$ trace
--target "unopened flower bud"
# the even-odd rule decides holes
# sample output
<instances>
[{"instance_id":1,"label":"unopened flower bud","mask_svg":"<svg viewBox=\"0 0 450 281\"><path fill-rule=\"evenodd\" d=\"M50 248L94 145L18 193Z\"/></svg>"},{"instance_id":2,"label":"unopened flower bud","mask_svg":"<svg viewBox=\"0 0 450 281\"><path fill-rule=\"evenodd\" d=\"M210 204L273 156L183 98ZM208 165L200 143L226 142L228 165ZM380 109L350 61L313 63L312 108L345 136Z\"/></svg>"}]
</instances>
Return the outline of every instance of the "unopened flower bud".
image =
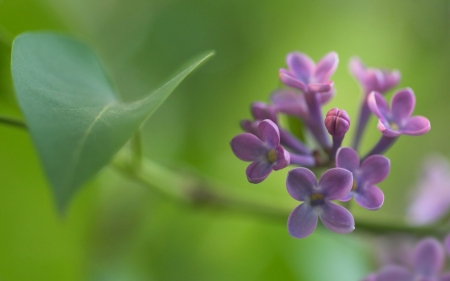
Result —
<instances>
[{"instance_id":1,"label":"unopened flower bud","mask_svg":"<svg viewBox=\"0 0 450 281\"><path fill-rule=\"evenodd\" d=\"M341 136L343 136L348 130L350 126L350 119L348 115L345 110L340 110L337 108L332 108L327 114L325 120L325 125L330 135L334 137Z\"/></svg>"}]
</instances>

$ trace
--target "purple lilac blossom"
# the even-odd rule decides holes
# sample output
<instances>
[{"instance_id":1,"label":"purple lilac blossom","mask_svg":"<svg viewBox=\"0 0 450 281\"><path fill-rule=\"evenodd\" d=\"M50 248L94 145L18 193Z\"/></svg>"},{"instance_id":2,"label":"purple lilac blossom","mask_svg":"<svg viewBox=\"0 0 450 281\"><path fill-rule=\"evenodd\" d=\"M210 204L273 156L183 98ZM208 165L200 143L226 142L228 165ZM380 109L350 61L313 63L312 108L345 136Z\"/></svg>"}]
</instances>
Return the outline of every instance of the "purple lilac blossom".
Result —
<instances>
[{"instance_id":1,"label":"purple lilac blossom","mask_svg":"<svg viewBox=\"0 0 450 281\"><path fill-rule=\"evenodd\" d=\"M425 238L419 242L415 248L413 258L413 271L401 266L395 265L388 265L375 274L368 275L372 278L368 280L381 281L450 281L450 273L440 274L444 264L445 258L445 252L440 242L433 238Z\"/></svg>"},{"instance_id":2,"label":"purple lilac blossom","mask_svg":"<svg viewBox=\"0 0 450 281\"><path fill-rule=\"evenodd\" d=\"M388 158L380 155L373 155L364 160L360 166L360 160L356 151L351 148L345 147L339 149L336 156L336 166L350 171L353 175L353 184L351 190L341 201L348 201L353 196L358 204L363 207L370 210L376 210L380 208L384 201L384 193L375 184L382 182L388 175L390 168L390 162Z\"/></svg>"},{"instance_id":3,"label":"purple lilac blossom","mask_svg":"<svg viewBox=\"0 0 450 281\"><path fill-rule=\"evenodd\" d=\"M400 72L396 70L391 71L374 68L367 68L359 58L355 57L350 60L349 67L350 71L363 88L363 98L361 104L356 132L353 141L353 148L358 149L362 136L370 116L370 110L367 103L368 96L370 92L375 91L384 94L398 84L400 80Z\"/></svg>"},{"instance_id":4,"label":"purple lilac blossom","mask_svg":"<svg viewBox=\"0 0 450 281\"><path fill-rule=\"evenodd\" d=\"M410 224L417 225L424 225L436 222L449 212L450 208L450 163L445 159L436 155L425 160L422 173L416 187L416 190L407 212L407 220Z\"/></svg>"},{"instance_id":5,"label":"purple lilac blossom","mask_svg":"<svg viewBox=\"0 0 450 281\"><path fill-rule=\"evenodd\" d=\"M410 87L396 92L391 101L391 109L381 94L377 92L373 92L369 94L368 103L369 107L374 115L379 119L378 128L385 137L397 137L402 134L414 136L422 135L426 133L430 130L430 123L428 119L422 116L415 116L411 117L416 102L414 94Z\"/></svg>"},{"instance_id":6,"label":"purple lilac blossom","mask_svg":"<svg viewBox=\"0 0 450 281\"><path fill-rule=\"evenodd\" d=\"M427 133L430 129L430 123L428 119L422 116L411 116L415 106L415 97L413 91L409 87L396 92L391 101L391 109L381 94L374 92L370 93L368 99L368 105L373 114L379 119L378 128L382 133L382 137L370 152L365 157L375 154L383 154L397 139L402 134L406 135L417 136Z\"/></svg>"},{"instance_id":7,"label":"purple lilac blossom","mask_svg":"<svg viewBox=\"0 0 450 281\"><path fill-rule=\"evenodd\" d=\"M280 80L286 85L302 91L304 94L306 104L308 109L308 113L305 119L305 122L312 134L324 149L329 149L331 145L323 123L323 116L321 110L321 95L329 96L334 94L333 83L329 80L336 69L339 61L337 54L334 52L330 52L321 59L317 65L304 53L294 52L287 55L286 62L289 69L280 69L279 74Z\"/></svg>"},{"instance_id":8,"label":"purple lilac blossom","mask_svg":"<svg viewBox=\"0 0 450 281\"><path fill-rule=\"evenodd\" d=\"M354 229L354 220L352 214L345 208L329 201L333 200L337 200L348 194L351 189L353 178L351 173L345 169L337 168L333 168L326 171L322 176L318 182L313 172L305 168L297 168L290 171L287 177L286 184L288 193L296 200L304 202L294 209L290 215L288 221L288 228L290 235L296 238L303 238L308 236L315 230L319 217L326 228L338 233L351 233Z\"/></svg>"},{"instance_id":9,"label":"purple lilac blossom","mask_svg":"<svg viewBox=\"0 0 450 281\"><path fill-rule=\"evenodd\" d=\"M230 143L232 150L237 157L242 160L252 162L247 168L246 173L249 182L254 183L259 183L266 179L273 170L279 170L288 166L290 162L290 155L280 144L280 137L278 127L270 120L267 119L260 122L258 126L258 136L248 133L243 133L233 138Z\"/></svg>"}]
</instances>

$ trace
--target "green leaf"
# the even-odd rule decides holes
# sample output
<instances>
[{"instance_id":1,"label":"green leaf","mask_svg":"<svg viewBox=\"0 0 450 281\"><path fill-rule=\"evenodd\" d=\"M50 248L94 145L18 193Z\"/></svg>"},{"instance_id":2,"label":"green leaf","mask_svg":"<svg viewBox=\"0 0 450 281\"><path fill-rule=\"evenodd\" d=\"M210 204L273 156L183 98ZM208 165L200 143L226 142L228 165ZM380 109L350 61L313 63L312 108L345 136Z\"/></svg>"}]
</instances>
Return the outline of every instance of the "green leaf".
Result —
<instances>
[{"instance_id":1,"label":"green leaf","mask_svg":"<svg viewBox=\"0 0 450 281\"><path fill-rule=\"evenodd\" d=\"M89 179L108 163L141 125L161 104L188 74L213 54L212 52L201 57L157 90L140 100L132 102L123 102L112 86L96 55L83 43L65 36L48 33L27 33L17 37L13 43L12 60L12 74L19 103L27 122L32 139L36 147L53 190L59 210L63 212L76 191Z\"/></svg>"}]
</instances>

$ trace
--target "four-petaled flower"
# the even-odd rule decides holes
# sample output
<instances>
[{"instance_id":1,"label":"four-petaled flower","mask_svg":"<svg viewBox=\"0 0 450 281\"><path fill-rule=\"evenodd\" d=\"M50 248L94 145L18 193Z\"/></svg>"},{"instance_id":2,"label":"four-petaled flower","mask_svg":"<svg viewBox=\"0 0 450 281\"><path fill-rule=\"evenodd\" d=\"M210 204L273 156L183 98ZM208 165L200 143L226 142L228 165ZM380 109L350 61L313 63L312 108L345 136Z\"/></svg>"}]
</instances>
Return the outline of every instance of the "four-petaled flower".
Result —
<instances>
[{"instance_id":1,"label":"four-petaled flower","mask_svg":"<svg viewBox=\"0 0 450 281\"><path fill-rule=\"evenodd\" d=\"M348 201L353 196L358 204L363 207L370 210L375 210L380 208L384 201L384 193L376 186L374 184L381 182L387 177L390 167L390 163L389 159L381 155L373 155L364 160L360 167L360 160L356 151L351 148L345 147L338 150L336 157L336 167L343 168L349 171L353 174L353 183L352 188L348 195L340 199L340 201Z\"/></svg>"},{"instance_id":2,"label":"four-petaled flower","mask_svg":"<svg viewBox=\"0 0 450 281\"><path fill-rule=\"evenodd\" d=\"M385 137L397 137L402 134L416 136L427 133L430 129L430 123L428 119L422 116L411 116L415 106L415 97L413 91L408 88L397 91L391 101L391 110L388 104L381 94L374 92L370 93L368 100L368 104L370 109L379 120L378 124L378 128Z\"/></svg>"},{"instance_id":3,"label":"four-petaled flower","mask_svg":"<svg viewBox=\"0 0 450 281\"><path fill-rule=\"evenodd\" d=\"M318 182L313 172L305 168L297 168L292 170L288 174L286 184L288 193L296 200L304 202L294 209L290 215L288 221L288 229L291 236L298 238L303 238L311 234L316 227L319 216L324 226L333 231L339 233L348 233L354 231L354 220L352 215L346 208L330 202L330 200L337 200L347 195L351 189L353 181L352 174L347 170L340 168L333 168L326 171L322 176Z\"/></svg>"},{"instance_id":4,"label":"four-petaled flower","mask_svg":"<svg viewBox=\"0 0 450 281\"><path fill-rule=\"evenodd\" d=\"M450 272L440 274L444 264L445 258L445 253L441 244L435 238L425 238L418 243L414 251L413 262L414 271L412 272L408 269L401 266L391 265L382 268L378 273L369 275L370 279L365 280L382 281L450 281Z\"/></svg>"},{"instance_id":5,"label":"four-petaled flower","mask_svg":"<svg viewBox=\"0 0 450 281\"><path fill-rule=\"evenodd\" d=\"M234 153L240 160L253 162L247 167L246 174L249 182L254 183L259 183L266 179L273 170L279 170L288 166L290 162L290 155L280 144L280 136L278 128L273 121L267 119L260 122L258 126L258 136L250 133L243 133L233 138L230 144Z\"/></svg>"},{"instance_id":6,"label":"four-petaled flower","mask_svg":"<svg viewBox=\"0 0 450 281\"><path fill-rule=\"evenodd\" d=\"M333 82L329 81L330 77L332 76L336 69L339 61L337 53L331 52L326 55L319 61L317 65L314 62L309 56L299 52L292 52L287 55L286 62L289 69L280 69L279 74L280 80L286 85L300 90L305 93L323 93L326 95L331 97L334 93L332 88Z\"/></svg>"}]
</instances>

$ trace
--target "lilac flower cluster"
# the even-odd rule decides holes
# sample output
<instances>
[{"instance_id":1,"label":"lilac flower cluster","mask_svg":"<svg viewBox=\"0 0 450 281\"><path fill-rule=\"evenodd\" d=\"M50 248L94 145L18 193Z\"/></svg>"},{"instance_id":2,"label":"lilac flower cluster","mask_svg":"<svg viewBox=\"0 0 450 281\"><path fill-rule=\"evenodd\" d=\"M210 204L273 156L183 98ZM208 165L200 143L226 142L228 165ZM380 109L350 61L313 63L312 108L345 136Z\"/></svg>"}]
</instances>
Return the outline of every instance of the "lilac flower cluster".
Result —
<instances>
[{"instance_id":1,"label":"lilac flower cluster","mask_svg":"<svg viewBox=\"0 0 450 281\"><path fill-rule=\"evenodd\" d=\"M361 281L441 281L450 281L450 272L441 273L442 270L445 263L445 249L450 254L450 235L444 241L445 247L437 240L433 238L425 238L417 243L412 254L412 263L409 265L389 264L382 267L378 272L370 274Z\"/></svg>"},{"instance_id":2,"label":"lilac flower cluster","mask_svg":"<svg viewBox=\"0 0 450 281\"><path fill-rule=\"evenodd\" d=\"M390 71L366 68L359 59L353 58L350 63L350 69L364 91L352 147L341 147L350 126L350 116L343 110L332 108L323 118L322 107L335 96L334 83L330 80L338 65L338 55L334 52L327 53L317 64L303 53L293 52L286 56L287 69L279 69L279 77L284 86L271 94L270 103L256 102L251 105L252 120L241 120L241 126L245 133L239 134L231 140L231 147L235 155L241 160L251 162L246 171L247 180L252 183L261 183L273 172L294 165L301 166L288 172L286 183L287 191L294 199L303 202L294 209L288 219L288 229L291 236L301 238L310 235L316 227L319 217L324 226L337 233L348 233L354 230L354 220L352 214L340 204L331 201L345 202L353 197L358 205L369 210L378 210L384 202L383 192L375 184L382 182L388 175L390 168L390 160L382 155L402 134L415 136L424 134L430 130L430 123L424 116L411 116L415 106L414 92L408 88L397 91L394 95L390 106L382 96L399 83L400 75L398 71ZM378 119L378 128L381 133L380 141L364 156L359 157L357 150L371 113ZM306 134L311 136L312 142L307 143L283 126L281 115L285 115L299 119ZM309 169L327 168L318 181L315 174Z\"/></svg>"}]
</instances>

